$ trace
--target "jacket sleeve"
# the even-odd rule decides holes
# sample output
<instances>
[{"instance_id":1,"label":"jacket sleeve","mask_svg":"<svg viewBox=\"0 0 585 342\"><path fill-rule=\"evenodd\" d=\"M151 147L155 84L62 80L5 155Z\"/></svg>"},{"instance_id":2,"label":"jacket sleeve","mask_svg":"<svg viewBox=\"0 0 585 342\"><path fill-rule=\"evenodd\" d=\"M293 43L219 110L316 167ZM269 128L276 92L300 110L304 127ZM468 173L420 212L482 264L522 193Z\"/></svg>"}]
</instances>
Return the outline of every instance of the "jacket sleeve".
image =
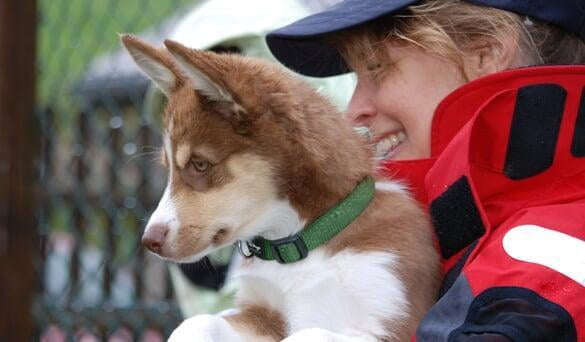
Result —
<instances>
[{"instance_id":1,"label":"jacket sleeve","mask_svg":"<svg viewBox=\"0 0 585 342\"><path fill-rule=\"evenodd\" d=\"M579 252L564 251L558 246L571 249L564 242L576 237L582 243L583 228L575 226L575 230L554 215L525 215L499 227L497 234L486 236L472 244L459 262L446 275L442 296L422 320L416 334L416 341L482 342L487 341L528 341L533 342L584 341L583 328L585 319L585 286L579 282L579 277L571 273L571 263L579 268ZM538 242L538 235L543 232L543 240ZM563 260L562 253L571 253Z\"/></svg>"},{"instance_id":2,"label":"jacket sleeve","mask_svg":"<svg viewBox=\"0 0 585 342\"><path fill-rule=\"evenodd\" d=\"M573 319L563 307L546 299L529 289L518 287L493 287L484 291L472 301L467 311L467 316L464 322L449 334L449 341L465 342L470 341L551 341L577 341Z\"/></svg>"},{"instance_id":3,"label":"jacket sleeve","mask_svg":"<svg viewBox=\"0 0 585 342\"><path fill-rule=\"evenodd\" d=\"M467 277L463 274L458 277L455 283L428 313L422 321L417 331L416 341L443 341L456 342L511 341L542 342L577 341L577 334L574 320L567 310L560 305L549 300L528 288L512 286L496 286L488 288L476 296L473 296Z\"/></svg>"}]
</instances>

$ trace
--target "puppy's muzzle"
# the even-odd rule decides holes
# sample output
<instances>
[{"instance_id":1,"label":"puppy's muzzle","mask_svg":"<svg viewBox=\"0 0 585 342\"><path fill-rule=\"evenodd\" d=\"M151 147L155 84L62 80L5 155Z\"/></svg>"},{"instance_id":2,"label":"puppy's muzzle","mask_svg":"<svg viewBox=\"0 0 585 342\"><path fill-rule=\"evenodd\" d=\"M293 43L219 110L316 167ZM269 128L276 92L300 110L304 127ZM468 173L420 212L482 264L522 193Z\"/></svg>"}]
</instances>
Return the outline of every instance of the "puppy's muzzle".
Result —
<instances>
[{"instance_id":1,"label":"puppy's muzzle","mask_svg":"<svg viewBox=\"0 0 585 342\"><path fill-rule=\"evenodd\" d=\"M142 237L141 241L142 245L148 249L152 252L160 255L162 248L164 244L169 230L167 226L163 224L155 224L147 227Z\"/></svg>"}]
</instances>

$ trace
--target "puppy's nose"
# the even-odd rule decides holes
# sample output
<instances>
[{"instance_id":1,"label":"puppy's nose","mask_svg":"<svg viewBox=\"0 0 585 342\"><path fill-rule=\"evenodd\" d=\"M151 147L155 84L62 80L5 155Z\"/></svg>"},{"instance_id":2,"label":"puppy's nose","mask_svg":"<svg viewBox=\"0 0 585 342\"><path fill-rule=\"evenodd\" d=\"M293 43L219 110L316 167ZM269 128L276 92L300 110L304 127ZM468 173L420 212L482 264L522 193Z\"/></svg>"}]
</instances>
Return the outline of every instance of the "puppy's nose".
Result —
<instances>
[{"instance_id":1,"label":"puppy's nose","mask_svg":"<svg viewBox=\"0 0 585 342\"><path fill-rule=\"evenodd\" d=\"M161 224L154 224L156 225L149 226L146 230L142 237L141 241L142 245L151 251L157 254L160 254L166 238L168 231L168 226Z\"/></svg>"}]
</instances>

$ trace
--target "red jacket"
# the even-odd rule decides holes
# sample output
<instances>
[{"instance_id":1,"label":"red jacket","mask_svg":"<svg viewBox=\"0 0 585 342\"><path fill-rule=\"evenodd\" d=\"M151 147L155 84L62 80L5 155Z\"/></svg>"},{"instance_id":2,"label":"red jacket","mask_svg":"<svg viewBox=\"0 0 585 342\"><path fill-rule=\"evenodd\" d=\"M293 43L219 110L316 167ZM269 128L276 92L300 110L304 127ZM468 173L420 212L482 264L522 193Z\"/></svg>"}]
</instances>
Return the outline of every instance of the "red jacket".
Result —
<instances>
[{"instance_id":1,"label":"red jacket","mask_svg":"<svg viewBox=\"0 0 585 342\"><path fill-rule=\"evenodd\" d=\"M498 73L470 83L455 91L440 104L434 117L432 132L432 157L427 160L385 163L384 172L403 179L411 185L418 199L427 205L432 217L439 248L444 262L445 277L439 300L422 321L414 341L585 341L585 66L559 66L527 68Z\"/></svg>"}]
</instances>

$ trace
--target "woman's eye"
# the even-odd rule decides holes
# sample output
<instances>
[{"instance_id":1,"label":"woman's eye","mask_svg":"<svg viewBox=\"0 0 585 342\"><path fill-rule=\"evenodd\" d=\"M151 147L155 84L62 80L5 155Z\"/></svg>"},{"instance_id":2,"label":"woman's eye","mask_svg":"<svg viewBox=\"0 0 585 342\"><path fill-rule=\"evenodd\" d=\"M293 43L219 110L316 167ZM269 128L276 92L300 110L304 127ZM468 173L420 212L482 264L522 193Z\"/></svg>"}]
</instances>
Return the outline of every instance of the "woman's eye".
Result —
<instances>
[{"instance_id":1,"label":"woman's eye","mask_svg":"<svg viewBox=\"0 0 585 342\"><path fill-rule=\"evenodd\" d=\"M202 160L193 160L191 163L192 166L197 172L202 173L206 172L211 166L211 165L208 161Z\"/></svg>"},{"instance_id":2,"label":"woman's eye","mask_svg":"<svg viewBox=\"0 0 585 342\"><path fill-rule=\"evenodd\" d=\"M377 80L381 79L381 78L384 73L384 69L380 66L376 66L378 67L372 67L372 68L368 70L369 74L372 79Z\"/></svg>"},{"instance_id":3,"label":"woman's eye","mask_svg":"<svg viewBox=\"0 0 585 342\"><path fill-rule=\"evenodd\" d=\"M382 79L386 77L395 67L395 63L379 63L375 64L372 64L367 66L367 72L370 78L375 81L378 82L382 81Z\"/></svg>"},{"instance_id":4,"label":"woman's eye","mask_svg":"<svg viewBox=\"0 0 585 342\"><path fill-rule=\"evenodd\" d=\"M367 70L370 72L376 72L380 70L382 66L380 63L375 63L377 64L371 64L367 65Z\"/></svg>"}]
</instances>

